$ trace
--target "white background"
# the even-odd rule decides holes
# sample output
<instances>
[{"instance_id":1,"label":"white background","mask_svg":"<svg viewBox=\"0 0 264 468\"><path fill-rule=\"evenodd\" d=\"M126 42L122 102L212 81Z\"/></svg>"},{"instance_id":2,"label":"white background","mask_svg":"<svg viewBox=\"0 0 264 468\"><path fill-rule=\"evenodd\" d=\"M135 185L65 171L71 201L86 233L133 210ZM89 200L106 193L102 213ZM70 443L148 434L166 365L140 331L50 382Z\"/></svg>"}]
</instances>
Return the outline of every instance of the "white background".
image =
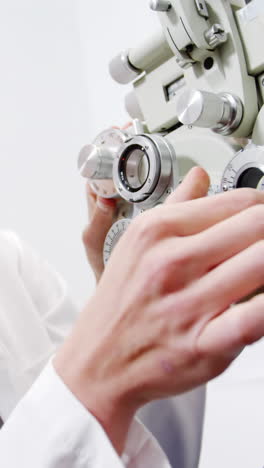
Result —
<instances>
[{"instance_id":1,"label":"white background","mask_svg":"<svg viewBox=\"0 0 264 468\"><path fill-rule=\"evenodd\" d=\"M81 242L81 234L86 221L86 211L83 182L76 171L76 159L81 146L93 139L98 132L111 125L124 123L128 119L123 107L123 96L127 91L113 82L108 74L108 62L117 52L138 42L158 23L155 14L149 10L147 1L141 0L90 1L86 0L0 0L0 7L0 222L0 228L14 230L31 244L61 272L68 282L72 296L78 304L82 304L93 289L93 277L86 263Z\"/></svg>"},{"instance_id":2,"label":"white background","mask_svg":"<svg viewBox=\"0 0 264 468\"><path fill-rule=\"evenodd\" d=\"M92 291L94 285L92 275L86 262L81 242L81 233L86 221L86 209L84 197L84 185L76 170L76 157L82 145L92 140L97 133L106 127L126 122L127 118L123 108L123 97L127 90L111 81L107 69L109 59L122 49L136 44L158 26L155 14L149 11L147 0L103 0L99 1L83 0L0 0L0 198L1 228L14 230L31 244L58 269L67 280L73 297L81 305ZM258 352L259 360L255 359L254 351L240 361L242 368L240 373L239 364L233 370L233 380L210 387L205 429L205 442L202 460L202 468L261 468L263 448L263 395L264 377L262 353ZM252 375L247 381L249 369Z\"/></svg>"}]
</instances>

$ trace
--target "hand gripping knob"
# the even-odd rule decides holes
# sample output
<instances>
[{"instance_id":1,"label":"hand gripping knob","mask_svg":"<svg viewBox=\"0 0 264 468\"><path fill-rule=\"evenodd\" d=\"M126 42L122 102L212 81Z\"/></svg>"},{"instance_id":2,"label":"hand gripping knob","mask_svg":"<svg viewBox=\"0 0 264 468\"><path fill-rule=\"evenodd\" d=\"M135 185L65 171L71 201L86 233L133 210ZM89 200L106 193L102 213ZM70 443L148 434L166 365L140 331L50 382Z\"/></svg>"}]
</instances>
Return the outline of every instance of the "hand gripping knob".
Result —
<instances>
[{"instance_id":1,"label":"hand gripping knob","mask_svg":"<svg viewBox=\"0 0 264 468\"><path fill-rule=\"evenodd\" d=\"M93 144L88 145L84 146L79 155L78 162L78 167L80 172L83 177L90 179L98 179L96 180L105 179L112 179L113 155L108 149L97 146Z\"/></svg>"},{"instance_id":2,"label":"hand gripping knob","mask_svg":"<svg viewBox=\"0 0 264 468\"><path fill-rule=\"evenodd\" d=\"M176 113L180 122L186 125L191 125L200 127L213 129L214 131L223 135L228 135L234 132L240 124L243 116L243 107L239 98L228 93L217 94L196 90L185 90L178 99L176 106Z\"/></svg>"}]
</instances>

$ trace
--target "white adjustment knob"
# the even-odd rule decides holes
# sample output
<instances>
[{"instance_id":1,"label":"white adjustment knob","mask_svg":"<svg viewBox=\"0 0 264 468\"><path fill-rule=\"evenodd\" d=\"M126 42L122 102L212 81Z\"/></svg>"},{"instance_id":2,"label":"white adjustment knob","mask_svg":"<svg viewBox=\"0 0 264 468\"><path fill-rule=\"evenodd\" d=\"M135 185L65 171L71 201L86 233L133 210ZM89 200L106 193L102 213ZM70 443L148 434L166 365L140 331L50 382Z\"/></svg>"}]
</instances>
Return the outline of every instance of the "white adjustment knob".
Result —
<instances>
[{"instance_id":1,"label":"white adjustment knob","mask_svg":"<svg viewBox=\"0 0 264 468\"><path fill-rule=\"evenodd\" d=\"M171 5L170 1L166 0L150 0L150 8L155 11L160 12L165 12L170 10L172 5Z\"/></svg>"},{"instance_id":2,"label":"white adjustment knob","mask_svg":"<svg viewBox=\"0 0 264 468\"><path fill-rule=\"evenodd\" d=\"M215 94L203 91L195 90L185 90L178 99L176 106L176 113L180 122L186 125L191 125L200 127L213 129L214 131L223 135L227 135L232 133L237 129L241 122L243 115L243 107L239 98L228 93Z\"/></svg>"},{"instance_id":3,"label":"white adjustment knob","mask_svg":"<svg viewBox=\"0 0 264 468\"><path fill-rule=\"evenodd\" d=\"M125 97L125 108L129 115L132 119L138 119L142 121L144 120L144 117L140 107L139 102L136 95L134 91L130 91Z\"/></svg>"},{"instance_id":4,"label":"white adjustment knob","mask_svg":"<svg viewBox=\"0 0 264 468\"><path fill-rule=\"evenodd\" d=\"M79 155L78 162L78 167L80 172L83 177L90 179L98 179L96 180L105 179L112 179L113 156L110 150L93 144L87 144L81 151Z\"/></svg>"},{"instance_id":5,"label":"white adjustment knob","mask_svg":"<svg viewBox=\"0 0 264 468\"><path fill-rule=\"evenodd\" d=\"M205 38L211 50L212 49L213 50L219 46L227 41L228 36L223 27L219 24L214 24L205 34Z\"/></svg>"},{"instance_id":6,"label":"white adjustment knob","mask_svg":"<svg viewBox=\"0 0 264 468\"><path fill-rule=\"evenodd\" d=\"M136 79L143 71L137 69L130 63L129 58L129 50L125 50L120 53L115 57L111 61L109 65L109 71L111 76L114 80L120 84L127 84Z\"/></svg>"}]
</instances>

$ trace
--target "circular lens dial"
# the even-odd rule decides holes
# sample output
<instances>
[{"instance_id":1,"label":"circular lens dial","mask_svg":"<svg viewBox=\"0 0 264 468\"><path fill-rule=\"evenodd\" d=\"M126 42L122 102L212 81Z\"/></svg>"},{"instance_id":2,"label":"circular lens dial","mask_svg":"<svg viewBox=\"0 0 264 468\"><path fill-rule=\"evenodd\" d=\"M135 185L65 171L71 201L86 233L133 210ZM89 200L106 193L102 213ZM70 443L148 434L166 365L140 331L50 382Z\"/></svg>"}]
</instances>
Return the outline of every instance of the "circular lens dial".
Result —
<instances>
[{"instance_id":1,"label":"circular lens dial","mask_svg":"<svg viewBox=\"0 0 264 468\"><path fill-rule=\"evenodd\" d=\"M264 147L249 144L244 150L238 152L225 169L221 184L222 191L227 191L239 188L244 188L246 187L260 190L264 190Z\"/></svg>"},{"instance_id":2,"label":"circular lens dial","mask_svg":"<svg viewBox=\"0 0 264 468\"><path fill-rule=\"evenodd\" d=\"M100 133L94 141L92 145L86 145L82 150L79 156L79 169L82 175L87 178L94 192L99 196L106 198L113 198L117 197L117 191L112 179L113 173L113 166L114 160L120 148L128 137L128 134L122 130L111 128Z\"/></svg>"},{"instance_id":3,"label":"circular lens dial","mask_svg":"<svg viewBox=\"0 0 264 468\"><path fill-rule=\"evenodd\" d=\"M113 224L106 237L104 245L104 250L103 254L104 264L105 264L105 266L109 259L114 248L128 227L130 225L131 221L130 219L122 219Z\"/></svg>"}]
</instances>

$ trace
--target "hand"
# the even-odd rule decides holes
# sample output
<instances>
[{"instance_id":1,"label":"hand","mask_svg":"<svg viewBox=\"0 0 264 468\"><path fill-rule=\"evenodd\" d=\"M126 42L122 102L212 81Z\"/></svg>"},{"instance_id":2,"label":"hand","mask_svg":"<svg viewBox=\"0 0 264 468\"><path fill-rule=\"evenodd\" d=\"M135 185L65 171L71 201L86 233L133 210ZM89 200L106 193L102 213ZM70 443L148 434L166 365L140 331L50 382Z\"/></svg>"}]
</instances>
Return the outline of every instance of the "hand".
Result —
<instances>
[{"instance_id":1,"label":"hand","mask_svg":"<svg viewBox=\"0 0 264 468\"><path fill-rule=\"evenodd\" d=\"M119 242L109 262L95 294L85 309L73 333L61 349L54 361L55 368L64 381L81 402L90 410L101 423L118 452L122 452L129 425L136 410L148 401L181 393L210 380L225 370L245 345L253 343L264 335L264 300L262 294L242 304L230 306L262 286L264 277L263 237L264 233L264 194L256 190L242 189L215 196L186 201L207 194L208 178L203 169L193 169L179 188L164 204L137 217Z\"/></svg>"},{"instance_id":2,"label":"hand","mask_svg":"<svg viewBox=\"0 0 264 468\"><path fill-rule=\"evenodd\" d=\"M87 183L86 188L88 211L88 218L90 221L83 233L83 241L87 257L95 275L96 281L99 281L104 269L103 254L103 249L105 238L114 221L114 217L116 209L116 199L107 199L97 196L93 191L89 183Z\"/></svg>"},{"instance_id":3,"label":"hand","mask_svg":"<svg viewBox=\"0 0 264 468\"><path fill-rule=\"evenodd\" d=\"M108 232L114 222L114 218L116 210L117 200L115 199L108 199L97 196L93 191L89 182L86 185L86 194L88 209L88 217L89 223L83 233L83 241L88 261L94 272L97 283L98 283L104 270L103 253L103 248L105 239ZM128 122L122 127L122 131L128 129L133 123ZM117 129L120 127L112 127Z\"/></svg>"}]
</instances>

